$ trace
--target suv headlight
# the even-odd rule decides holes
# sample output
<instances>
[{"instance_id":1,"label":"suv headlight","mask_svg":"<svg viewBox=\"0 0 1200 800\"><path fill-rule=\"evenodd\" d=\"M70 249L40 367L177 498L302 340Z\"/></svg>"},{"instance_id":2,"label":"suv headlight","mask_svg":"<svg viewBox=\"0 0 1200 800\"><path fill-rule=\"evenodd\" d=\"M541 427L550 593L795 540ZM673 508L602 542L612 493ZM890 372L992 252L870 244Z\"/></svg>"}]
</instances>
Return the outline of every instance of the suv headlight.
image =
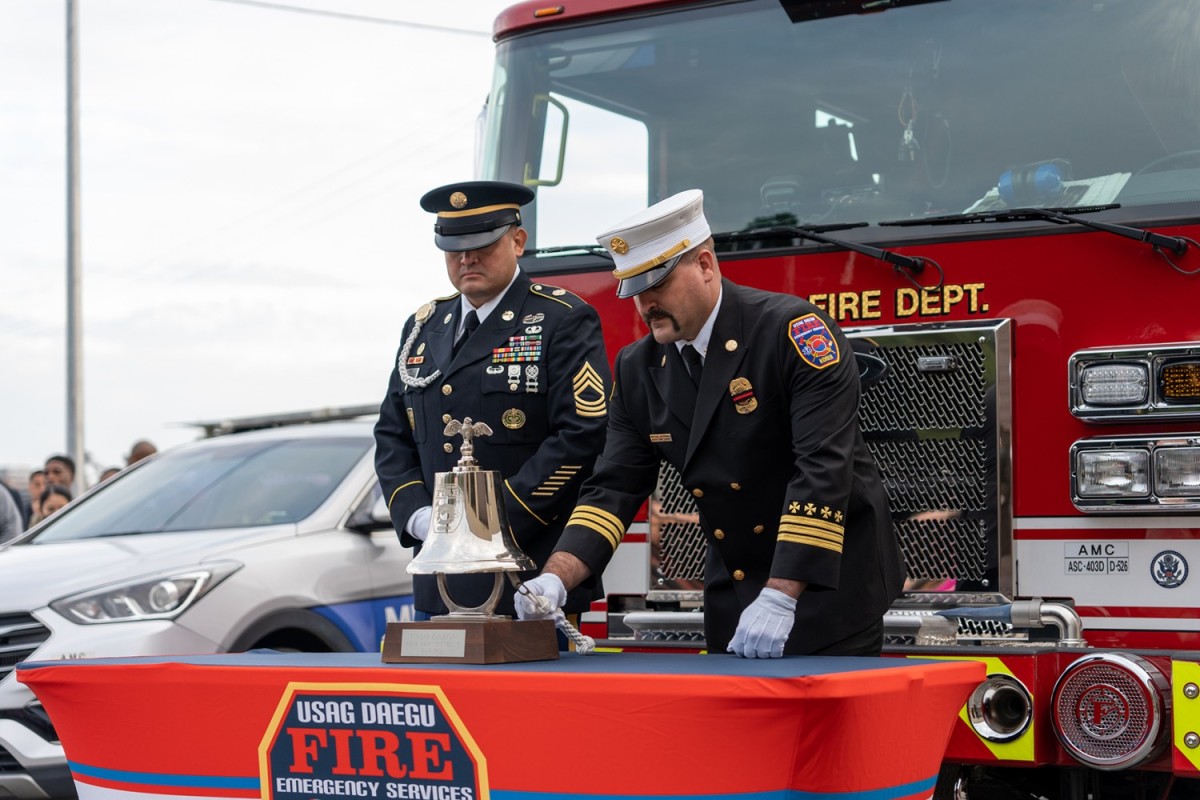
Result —
<instances>
[{"instance_id":1,"label":"suv headlight","mask_svg":"<svg viewBox=\"0 0 1200 800\"><path fill-rule=\"evenodd\" d=\"M175 571L102 588L63 598L50 603L51 608L72 622L90 624L176 618L222 581L243 566L234 562L222 562L194 569Z\"/></svg>"}]
</instances>

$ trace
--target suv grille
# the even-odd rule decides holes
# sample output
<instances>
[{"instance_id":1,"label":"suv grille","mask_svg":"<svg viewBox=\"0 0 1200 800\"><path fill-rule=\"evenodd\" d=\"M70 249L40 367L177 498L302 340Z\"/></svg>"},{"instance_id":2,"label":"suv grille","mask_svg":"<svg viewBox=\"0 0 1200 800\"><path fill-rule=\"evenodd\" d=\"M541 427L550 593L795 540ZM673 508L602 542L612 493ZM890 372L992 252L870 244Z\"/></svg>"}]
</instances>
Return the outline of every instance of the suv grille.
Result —
<instances>
[{"instance_id":1,"label":"suv grille","mask_svg":"<svg viewBox=\"0 0 1200 800\"><path fill-rule=\"evenodd\" d=\"M6 678L14 669L16 664L28 658L50 635L50 631L29 613L0 614L0 680Z\"/></svg>"}]
</instances>

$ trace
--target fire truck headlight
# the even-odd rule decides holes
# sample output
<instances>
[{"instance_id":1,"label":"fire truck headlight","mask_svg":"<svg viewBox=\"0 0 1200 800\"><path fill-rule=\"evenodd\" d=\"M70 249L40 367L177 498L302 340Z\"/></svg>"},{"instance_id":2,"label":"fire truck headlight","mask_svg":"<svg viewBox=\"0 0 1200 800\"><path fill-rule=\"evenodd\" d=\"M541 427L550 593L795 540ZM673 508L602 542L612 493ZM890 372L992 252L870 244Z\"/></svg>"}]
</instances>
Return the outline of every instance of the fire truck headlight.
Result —
<instances>
[{"instance_id":1,"label":"fire truck headlight","mask_svg":"<svg viewBox=\"0 0 1200 800\"><path fill-rule=\"evenodd\" d=\"M1159 448L1155 452L1155 488L1157 496L1166 497L1192 497L1200 495L1200 447Z\"/></svg>"},{"instance_id":2,"label":"fire truck headlight","mask_svg":"<svg viewBox=\"0 0 1200 800\"><path fill-rule=\"evenodd\" d=\"M1127 406L1144 404L1148 399L1149 376L1148 366L1141 364L1110 364L1102 363L1082 367L1080 374L1080 388L1082 399L1086 404L1094 406Z\"/></svg>"},{"instance_id":3,"label":"fire truck headlight","mask_svg":"<svg viewBox=\"0 0 1200 800\"><path fill-rule=\"evenodd\" d=\"M1149 497L1150 458L1148 450L1132 449L1128 450L1081 450L1076 453L1077 494L1081 497L1087 498L1108 497Z\"/></svg>"},{"instance_id":4,"label":"fire truck headlight","mask_svg":"<svg viewBox=\"0 0 1200 800\"><path fill-rule=\"evenodd\" d=\"M1027 729L1032 719L1032 699L1026 687L1014 677L1002 674L992 674L974 690L967 703L968 717L975 731L986 740L999 743L1008 742L1020 737Z\"/></svg>"},{"instance_id":5,"label":"fire truck headlight","mask_svg":"<svg viewBox=\"0 0 1200 800\"><path fill-rule=\"evenodd\" d=\"M1137 766L1155 757L1166 745L1170 704L1170 684L1162 671L1150 661L1132 654L1105 653L1081 657L1062 672L1053 691L1051 708L1054 729L1064 748L1076 759L1084 764L1103 770L1119 770Z\"/></svg>"}]
</instances>

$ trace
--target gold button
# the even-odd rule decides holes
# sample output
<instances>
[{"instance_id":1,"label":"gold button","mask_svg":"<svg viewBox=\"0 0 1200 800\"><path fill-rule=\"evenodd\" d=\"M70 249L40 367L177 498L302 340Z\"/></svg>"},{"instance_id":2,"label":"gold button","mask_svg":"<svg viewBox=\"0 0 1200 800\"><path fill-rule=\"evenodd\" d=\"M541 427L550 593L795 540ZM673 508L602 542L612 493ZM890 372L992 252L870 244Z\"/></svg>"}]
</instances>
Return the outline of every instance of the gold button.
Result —
<instances>
[{"instance_id":1,"label":"gold button","mask_svg":"<svg viewBox=\"0 0 1200 800\"><path fill-rule=\"evenodd\" d=\"M731 489L735 491L740 491L741 487L740 483L735 482L730 484Z\"/></svg>"},{"instance_id":2,"label":"gold button","mask_svg":"<svg viewBox=\"0 0 1200 800\"><path fill-rule=\"evenodd\" d=\"M453 453L453 445L450 443L445 443L443 446L444 451L447 453Z\"/></svg>"},{"instance_id":3,"label":"gold button","mask_svg":"<svg viewBox=\"0 0 1200 800\"><path fill-rule=\"evenodd\" d=\"M453 390L451 385L446 384L441 387L442 394L447 396L451 394Z\"/></svg>"},{"instance_id":4,"label":"gold button","mask_svg":"<svg viewBox=\"0 0 1200 800\"><path fill-rule=\"evenodd\" d=\"M756 525L753 529L754 534L759 534L763 532L764 530L764 526L762 525Z\"/></svg>"},{"instance_id":5,"label":"gold button","mask_svg":"<svg viewBox=\"0 0 1200 800\"><path fill-rule=\"evenodd\" d=\"M719 529L714 530L714 537L719 540L723 539L725 536L724 530L717 528Z\"/></svg>"},{"instance_id":6,"label":"gold button","mask_svg":"<svg viewBox=\"0 0 1200 800\"><path fill-rule=\"evenodd\" d=\"M735 580L742 581L745 577L745 573L741 570L735 570L732 576Z\"/></svg>"},{"instance_id":7,"label":"gold button","mask_svg":"<svg viewBox=\"0 0 1200 800\"><path fill-rule=\"evenodd\" d=\"M448 414L443 414L442 418L442 422L445 423L449 423L451 420L451 415L447 413Z\"/></svg>"},{"instance_id":8,"label":"gold button","mask_svg":"<svg viewBox=\"0 0 1200 800\"><path fill-rule=\"evenodd\" d=\"M703 497L703 490L698 488L692 490L693 497L699 498Z\"/></svg>"}]
</instances>

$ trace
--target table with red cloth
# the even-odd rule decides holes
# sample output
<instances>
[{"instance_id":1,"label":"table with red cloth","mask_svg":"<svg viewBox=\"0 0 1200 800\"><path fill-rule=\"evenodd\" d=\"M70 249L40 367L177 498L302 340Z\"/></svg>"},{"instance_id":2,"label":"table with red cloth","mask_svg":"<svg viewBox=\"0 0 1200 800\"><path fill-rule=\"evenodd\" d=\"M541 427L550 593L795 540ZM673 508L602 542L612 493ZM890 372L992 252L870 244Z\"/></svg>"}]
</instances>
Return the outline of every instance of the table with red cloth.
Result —
<instances>
[{"instance_id":1,"label":"table with red cloth","mask_svg":"<svg viewBox=\"0 0 1200 800\"><path fill-rule=\"evenodd\" d=\"M930 798L941 759L960 707L985 674L981 662L891 658L809 657L751 661L724 655L626 653L566 654L558 661L479 666L382 663L374 654L290 654L265 652L209 656L120 658L20 664L16 676L38 695L56 727L82 800L209 798L424 800L682 798L778 800Z\"/></svg>"}]
</instances>

